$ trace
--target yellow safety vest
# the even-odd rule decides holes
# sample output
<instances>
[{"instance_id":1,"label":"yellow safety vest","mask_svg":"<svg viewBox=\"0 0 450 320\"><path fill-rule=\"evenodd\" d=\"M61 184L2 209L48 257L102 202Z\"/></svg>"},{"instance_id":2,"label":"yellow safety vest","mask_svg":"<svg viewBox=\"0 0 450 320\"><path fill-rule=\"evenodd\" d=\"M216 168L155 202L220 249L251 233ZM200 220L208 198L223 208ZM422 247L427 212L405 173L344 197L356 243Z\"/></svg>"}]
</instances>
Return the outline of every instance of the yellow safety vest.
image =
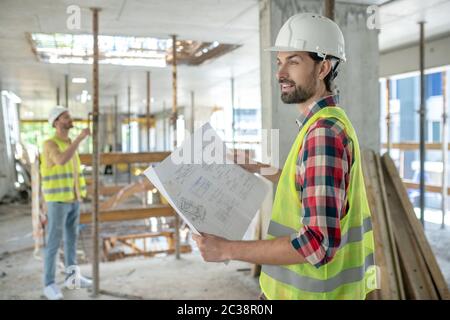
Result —
<instances>
[{"instance_id":1,"label":"yellow safety vest","mask_svg":"<svg viewBox=\"0 0 450 320\"><path fill-rule=\"evenodd\" d=\"M296 234L302 227L302 204L295 186L295 180L296 166L298 154L309 128L320 118L335 118L342 122L349 137L353 141L354 153L354 160L350 173L350 182L348 190L349 211L340 222L341 232L341 243L333 259L329 262L317 268L309 263L289 265L263 265L260 280L260 285L263 292L268 299L320 300L325 299L365 299L366 295L377 287L377 270L374 260L374 244L370 210L368 204L361 165L361 160L359 144L355 131L343 109L336 107L325 107L312 116L301 129L291 149L281 174L274 201L271 220L268 231L268 239Z\"/></svg>"},{"instance_id":2,"label":"yellow safety vest","mask_svg":"<svg viewBox=\"0 0 450 320\"><path fill-rule=\"evenodd\" d=\"M42 180L42 186L45 202L69 202L75 200L74 165L73 158L63 165L54 165L50 167L48 165L48 160L45 155L44 152L41 156L41 163L40 168ZM86 197L86 183L83 175L81 171L81 164L77 151L74 155L78 169L78 182L81 197ZM56 143L60 151L63 152L68 148L69 144L56 137L49 139Z\"/></svg>"}]
</instances>

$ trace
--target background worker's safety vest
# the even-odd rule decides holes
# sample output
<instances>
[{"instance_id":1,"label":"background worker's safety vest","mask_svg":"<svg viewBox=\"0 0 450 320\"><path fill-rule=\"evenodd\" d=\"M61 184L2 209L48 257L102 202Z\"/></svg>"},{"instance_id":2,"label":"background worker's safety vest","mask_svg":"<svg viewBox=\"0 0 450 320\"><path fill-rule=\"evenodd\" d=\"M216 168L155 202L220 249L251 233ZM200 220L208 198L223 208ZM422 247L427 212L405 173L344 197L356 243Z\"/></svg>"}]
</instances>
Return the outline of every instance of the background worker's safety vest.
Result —
<instances>
[{"instance_id":1,"label":"background worker's safety vest","mask_svg":"<svg viewBox=\"0 0 450 320\"><path fill-rule=\"evenodd\" d=\"M355 131L344 111L338 107L325 107L312 116L301 129L291 149L281 174L272 210L272 216L268 231L268 239L297 234L302 227L302 204L295 186L296 163L298 155L308 129L320 118L335 118L343 123L347 134L354 144L354 160L350 173L350 180L347 197L349 206L349 210L344 218L340 219L341 237L341 243L332 260L318 268L307 262L293 265L263 265L260 280L260 286L267 299L364 299L369 292L377 288L377 269L374 262L374 243L370 212L367 200L361 164L360 148Z\"/></svg>"},{"instance_id":2,"label":"background worker's safety vest","mask_svg":"<svg viewBox=\"0 0 450 320\"><path fill-rule=\"evenodd\" d=\"M75 190L74 175L75 171L73 157L63 165L58 165L56 164L51 167L48 167L48 160L45 153L41 153L41 157L40 172L41 170L42 189L44 196L45 202L69 202L75 200ZM78 182L81 197L86 197L86 185L85 180L81 171L81 164L77 151L74 155L77 167L78 175ZM69 144L56 137L49 139L55 142L62 153L69 147Z\"/></svg>"}]
</instances>

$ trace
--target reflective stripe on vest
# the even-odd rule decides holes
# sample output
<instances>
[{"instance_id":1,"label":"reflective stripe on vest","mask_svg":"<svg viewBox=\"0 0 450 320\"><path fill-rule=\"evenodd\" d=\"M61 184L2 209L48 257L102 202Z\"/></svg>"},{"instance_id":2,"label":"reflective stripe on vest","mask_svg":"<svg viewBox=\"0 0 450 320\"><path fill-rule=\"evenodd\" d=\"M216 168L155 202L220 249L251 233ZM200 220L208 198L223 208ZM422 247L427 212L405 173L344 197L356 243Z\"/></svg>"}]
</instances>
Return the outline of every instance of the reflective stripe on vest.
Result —
<instances>
[{"instance_id":1,"label":"reflective stripe on vest","mask_svg":"<svg viewBox=\"0 0 450 320\"><path fill-rule=\"evenodd\" d=\"M43 193L46 194L54 194L59 193L72 192L73 190L74 189L70 187L67 187L63 188L57 188L47 189L43 189Z\"/></svg>"},{"instance_id":2,"label":"reflective stripe on vest","mask_svg":"<svg viewBox=\"0 0 450 320\"><path fill-rule=\"evenodd\" d=\"M73 191L73 187L66 187L62 188L59 188L43 189L43 193L46 194L53 194L60 193L71 192ZM88 190L86 189L88 188L84 185L80 187L80 191Z\"/></svg>"},{"instance_id":3,"label":"reflective stripe on vest","mask_svg":"<svg viewBox=\"0 0 450 320\"><path fill-rule=\"evenodd\" d=\"M367 217L363 222L363 226L354 227L350 228L346 233L342 235L341 240L339 248L343 247L345 244L360 241L362 240L365 233L372 230L372 225L371 218ZM292 236L291 241L298 234L298 230L293 230L295 229L290 228L271 220L268 231L268 234L274 237Z\"/></svg>"},{"instance_id":4,"label":"reflective stripe on vest","mask_svg":"<svg viewBox=\"0 0 450 320\"><path fill-rule=\"evenodd\" d=\"M48 176L46 176L42 178L42 181L58 180L60 179L73 178L73 174L71 173L65 173L63 174L59 174Z\"/></svg>"},{"instance_id":5,"label":"reflective stripe on vest","mask_svg":"<svg viewBox=\"0 0 450 320\"><path fill-rule=\"evenodd\" d=\"M342 285L363 280L366 272L370 266L374 266L374 256L371 252L365 259L364 265L344 270L335 276L331 278L324 280L315 279L300 275L288 269L281 266L269 265L262 265L262 271L271 277L279 281L292 286L301 290L320 293L332 291Z\"/></svg>"}]
</instances>

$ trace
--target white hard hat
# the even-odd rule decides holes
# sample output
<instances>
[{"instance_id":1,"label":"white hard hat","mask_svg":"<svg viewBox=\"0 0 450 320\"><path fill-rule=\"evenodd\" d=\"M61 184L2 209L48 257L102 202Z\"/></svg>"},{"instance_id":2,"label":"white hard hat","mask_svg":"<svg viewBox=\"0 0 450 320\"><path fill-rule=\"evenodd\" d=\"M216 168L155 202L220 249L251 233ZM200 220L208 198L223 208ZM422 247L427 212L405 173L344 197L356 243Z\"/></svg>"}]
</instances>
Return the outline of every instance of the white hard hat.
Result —
<instances>
[{"instance_id":1,"label":"white hard hat","mask_svg":"<svg viewBox=\"0 0 450 320\"><path fill-rule=\"evenodd\" d=\"M48 121L52 127L54 122L62 113L70 111L68 109L62 106L56 106L51 110L49 114Z\"/></svg>"},{"instance_id":2,"label":"white hard hat","mask_svg":"<svg viewBox=\"0 0 450 320\"><path fill-rule=\"evenodd\" d=\"M345 52L345 47L344 38L342 32L337 24L331 20L323 16L313 13L300 13L289 18L284 24L280 30L276 39L275 46L265 50L268 51L301 51L314 52L324 59L327 54L333 56L343 61L346 61Z\"/></svg>"}]
</instances>

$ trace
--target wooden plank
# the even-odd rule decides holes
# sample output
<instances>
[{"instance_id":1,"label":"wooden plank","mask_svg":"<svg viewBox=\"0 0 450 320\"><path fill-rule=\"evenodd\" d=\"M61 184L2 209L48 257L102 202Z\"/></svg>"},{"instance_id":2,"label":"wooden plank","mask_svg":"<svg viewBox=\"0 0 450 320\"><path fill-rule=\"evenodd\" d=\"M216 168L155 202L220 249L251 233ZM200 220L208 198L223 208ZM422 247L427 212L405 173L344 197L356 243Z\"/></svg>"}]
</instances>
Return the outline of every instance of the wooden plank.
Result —
<instances>
[{"instance_id":1,"label":"wooden plank","mask_svg":"<svg viewBox=\"0 0 450 320\"><path fill-rule=\"evenodd\" d=\"M121 240L136 239L148 238L159 237L170 237L173 235L174 231L170 231L152 232L146 233L132 234L120 236L114 236L114 238L118 240L123 239ZM105 238L103 239L107 239L109 238Z\"/></svg>"},{"instance_id":2,"label":"wooden plank","mask_svg":"<svg viewBox=\"0 0 450 320\"><path fill-rule=\"evenodd\" d=\"M382 158L384 167L389 175L395 189L398 194L400 202L403 207L404 217L409 224L415 236L414 238L417 242L419 248L432 279L433 283L437 290L440 298L444 298L448 297L449 293L448 287L444 277L443 276L432 250L426 238L424 231L415 214L414 209L408 197L406 190L403 185L400 177L393 161L388 154L384 154Z\"/></svg>"},{"instance_id":3,"label":"wooden plank","mask_svg":"<svg viewBox=\"0 0 450 320\"><path fill-rule=\"evenodd\" d=\"M127 241L129 240L123 239L118 238L117 241L118 241L127 246L131 248L135 254L136 253L140 254L144 253L144 251L138 247L135 243L131 243Z\"/></svg>"},{"instance_id":4,"label":"wooden plank","mask_svg":"<svg viewBox=\"0 0 450 320\"><path fill-rule=\"evenodd\" d=\"M98 191L100 195L113 195L117 193L125 187L127 185L100 185ZM87 190L88 195L92 195L93 191L93 188L89 186L88 185Z\"/></svg>"},{"instance_id":5,"label":"wooden plank","mask_svg":"<svg viewBox=\"0 0 450 320\"><path fill-rule=\"evenodd\" d=\"M395 233L396 243L399 254L406 297L408 299L420 300L425 299L437 299L436 291L432 289L432 282L431 278L427 272L417 245L411 228L404 222L402 212L401 203L397 196L395 189L388 177L385 176L386 186L388 196L388 200L392 214L392 218L393 226L396 231Z\"/></svg>"},{"instance_id":6,"label":"wooden plank","mask_svg":"<svg viewBox=\"0 0 450 320\"><path fill-rule=\"evenodd\" d=\"M381 200L382 200L385 225L385 233L387 234L392 262L391 262L393 270L392 272L395 274L396 285L398 290L398 298L402 300L406 299L406 296L404 286L402 279L401 267L400 266L399 255L397 247L395 243L395 239L392 219L389 205L388 204L387 193L386 191L384 177L382 171L382 166L380 156L376 152L375 157L380 188L381 192ZM379 231L383 232L383 228Z\"/></svg>"},{"instance_id":7,"label":"wooden plank","mask_svg":"<svg viewBox=\"0 0 450 320\"><path fill-rule=\"evenodd\" d=\"M108 221L120 221L129 220L144 219L152 217L163 217L174 216L174 210L170 206L164 205L154 205L154 206L143 208L135 208L114 210L104 211L100 211L99 217L99 221L103 222ZM84 212L80 214L80 223L83 224L91 223L91 212Z\"/></svg>"},{"instance_id":8,"label":"wooden plank","mask_svg":"<svg viewBox=\"0 0 450 320\"><path fill-rule=\"evenodd\" d=\"M429 192L440 193L442 192L442 186L430 185L425 185L425 190ZM420 185L417 183L412 182L407 180L403 180L403 183L406 188L413 189L419 189ZM450 195L450 188L447 188L447 194Z\"/></svg>"},{"instance_id":9,"label":"wooden plank","mask_svg":"<svg viewBox=\"0 0 450 320\"><path fill-rule=\"evenodd\" d=\"M419 150L419 143L409 142L404 142L400 143L392 143L391 145L391 149L395 149L407 151L415 151ZM442 144L440 143L426 143L425 145L425 149L428 150L441 150L442 148ZM386 148L389 146L385 143L383 143L381 147ZM448 151L450 148L450 142L447 146Z\"/></svg>"},{"instance_id":10,"label":"wooden plank","mask_svg":"<svg viewBox=\"0 0 450 320\"><path fill-rule=\"evenodd\" d=\"M386 224L383 213L383 207L381 198L380 185L375 159L375 153L371 150L364 150L362 153L362 165L365 181L366 193L371 213L372 219L374 239L375 249L375 259L376 263L380 268L380 289L377 295L377 299L387 300L398 299L398 290L396 286L397 281L393 277L393 268L389 266L389 261L392 261L392 256L388 239L387 234L380 231L386 228Z\"/></svg>"},{"instance_id":11,"label":"wooden plank","mask_svg":"<svg viewBox=\"0 0 450 320\"><path fill-rule=\"evenodd\" d=\"M108 164L131 163L146 163L159 162L163 161L166 157L170 155L170 152L152 152L130 153L115 153L104 153L100 154L100 164L103 165ZM92 166L92 154L80 154L80 160L82 164Z\"/></svg>"},{"instance_id":12,"label":"wooden plank","mask_svg":"<svg viewBox=\"0 0 450 320\"><path fill-rule=\"evenodd\" d=\"M151 257L155 256L157 254L173 254L175 253L175 249L168 249L164 250L160 250L150 251L139 253L127 253L119 252L111 253L109 259L108 257L108 261L112 261L129 257L134 257L138 256ZM184 245L180 245L180 253L188 253L192 252L192 249L190 245L182 244Z\"/></svg>"},{"instance_id":13,"label":"wooden plank","mask_svg":"<svg viewBox=\"0 0 450 320\"><path fill-rule=\"evenodd\" d=\"M439 298L433 287L433 283L431 276L428 272L418 245L416 239L416 234L407 221L405 212L400 194L398 193L389 173L383 164L383 173L385 185L391 216L392 225L395 231L395 236L397 248L399 254L401 266L403 271L402 274L406 292L406 298L415 300L432 299L434 300Z\"/></svg>"},{"instance_id":14,"label":"wooden plank","mask_svg":"<svg viewBox=\"0 0 450 320\"><path fill-rule=\"evenodd\" d=\"M110 251L112 247L111 248L111 243L109 239L104 239L103 242L103 251L104 257L108 257Z\"/></svg>"},{"instance_id":15,"label":"wooden plank","mask_svg":"<svg viewBox=\"0 0 450 320\"><path fill-rule=\"evenodd\" d=\"M373 150L363 150L362 155L362 164L365 181L366 192L371 212L374 235L375 247L375 259L376 263L380 268L380 289L369 297L369 299L392 300L405 299L405 295L401 276L400 272L399 263L389 216L389 208L387 204L385 191L382 187L384 183L380 170L379 157Z\"/></svg>"}]
</instances>

